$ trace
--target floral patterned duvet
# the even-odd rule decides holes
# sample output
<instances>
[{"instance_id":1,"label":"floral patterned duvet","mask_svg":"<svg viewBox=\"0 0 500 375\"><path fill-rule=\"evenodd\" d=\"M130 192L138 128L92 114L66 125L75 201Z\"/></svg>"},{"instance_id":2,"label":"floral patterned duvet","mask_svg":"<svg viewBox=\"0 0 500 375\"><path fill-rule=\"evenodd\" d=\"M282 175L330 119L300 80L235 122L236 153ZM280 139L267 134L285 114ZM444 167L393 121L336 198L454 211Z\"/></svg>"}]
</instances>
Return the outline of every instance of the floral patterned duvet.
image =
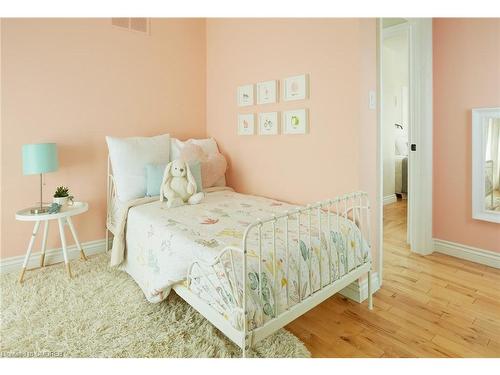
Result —
<instances>
[{"instance_id":1,"label":"floral patterned duvet","mask_svg":"<svg viewBox=\"0 0 500 375\"><path fill-rule=\"evenodd\" d=\"M167 209L165 202L158 201L131 208L128 214L126 237L126 258L121 267L135 279L149 301L158 302L166 298L173 285L185 281L190 267L195 261L211 263L226 246L242 247L243 234L248 225L260 218L264 219L273 215L293 210L296 206L266 198L241 194L228 190L209 192L201 204ZM355 267L369 261L369 248L362 239L358 227L351 221L331 215L330 232L327 227L327 213L321 210L322 234L318 233L318 213L311 215L312 231L309 235L308 214L300 215L300 241L297 235L298 214L291 215L288 221L289 235L285 239L284 220L276 222L276 236L273 248L272 224L265 224L262 229L262 240L261 244L262 262L258 264L259 244L257 230L249 232L248 244L247 271L248 320L250 328L258 327L285 309L288 304L293 305L332 280L337 279ZM204 277L192 277L191 290L226 317L238 329L242 328L242 313L238 306L242 293L242 257L235 254L233 264L228 257L222 258L220 269L213 271L208 280ZM228 274L237 276L237 283L224 277ZM289 263L286 264L286 242L288 242ZM210 273L210 268L204 268L203 272ZM229 291L238 289L236 296ZM272 261L275 252L277 261ZM235 273L230 269L235 264ZM199 270L193 269L195 276Z\"/></svg>"}]
</instances>

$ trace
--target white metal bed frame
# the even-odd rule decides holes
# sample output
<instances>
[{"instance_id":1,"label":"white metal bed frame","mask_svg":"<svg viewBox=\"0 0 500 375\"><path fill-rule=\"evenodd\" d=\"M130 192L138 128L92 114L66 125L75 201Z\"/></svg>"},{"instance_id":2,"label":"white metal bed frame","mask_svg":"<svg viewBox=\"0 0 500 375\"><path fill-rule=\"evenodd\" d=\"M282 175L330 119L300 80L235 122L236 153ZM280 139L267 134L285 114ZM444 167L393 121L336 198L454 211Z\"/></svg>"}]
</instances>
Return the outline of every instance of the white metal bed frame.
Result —
<instances>
[{"instance_id":1,"label":"white metal bed frame","mask_svg":"<svg viewBox=\"0 0 500 375\"><path fill-rule=\"evenodd\" d=\"M370 237L370 208L367 194L363 192L355 192L311 205L265 219L255 221L245 229L241 247L228 246L221 251L211 264L198 261L193 262L186 276L188 282L177 284L173 287L174 291L242 349L242 357L248 357L249 351L254 344L267 337L363 276L367 274L368 288L368 309L373 309L371 274L371 256L365 262L357 262L354 256L355 265L349 265L349 257L334 250L330 237L327 241L329 284L323 285L321 274L321 255L319 259L320 287L316 290L311 290L309 295L302 299L299 292L299 302L293 305L290 304L287 282L286 289L286 310L279 313L275 307L275 315L262 325L254 328L248 326L247 315L247 244L249 233L253 230L257 230L259 242L259 275L262 262L262 229L267 224L271 226L273 243L273 260L276 260L276 230L279 222L283 222L286 245L286 275L288 280L290 252L294 250L300 252L300 248L292 249L288 242L290 230L288 222L295 214L298 219L297 228L300 228L300 215L306 214L308 219L308 242L311 249L311 233L322 233L322 225L326 225L330 234L332 219L335 215L338 223L340 218L354 222L358 227L371 252ZM212 285L214 294L217 288L222 288L232 296L236 306L226 306L230 313L241 313L243 318L243 330L237 329L215 309L190 289L192 281L198 277L205 277L208 284ZM115 184L108 157L107 199L106 244L108 244L109 232L114 232L115 224L111 214L116 196ZM333 258L335 256L344 257L345 273L334 280L332 273ZM238 280L235 273L234 260L236 254L243 258L243 286ZM273 287L274 301L277 300L276 261L273 266ZM223 283L219 272L213 272L211 280L207 273L211 270L221 269L222 266L226 283ZM312 214L317 214L317 228L315 231L311 221ZM262 277L258 279L259 295L262 299ZM232 264L230 271L223 265L224 259ZM327 223L322 223L321 212L327 215ZM301 290L301 279L299 270L298 289ZM300 229L296 233L300 241L301 233ZM309 268L309 282L311 278L311 268ZM340 269L340 261L336 265ZM213 280L214 273L217 278Z\"/></svg>"}]
</instances>

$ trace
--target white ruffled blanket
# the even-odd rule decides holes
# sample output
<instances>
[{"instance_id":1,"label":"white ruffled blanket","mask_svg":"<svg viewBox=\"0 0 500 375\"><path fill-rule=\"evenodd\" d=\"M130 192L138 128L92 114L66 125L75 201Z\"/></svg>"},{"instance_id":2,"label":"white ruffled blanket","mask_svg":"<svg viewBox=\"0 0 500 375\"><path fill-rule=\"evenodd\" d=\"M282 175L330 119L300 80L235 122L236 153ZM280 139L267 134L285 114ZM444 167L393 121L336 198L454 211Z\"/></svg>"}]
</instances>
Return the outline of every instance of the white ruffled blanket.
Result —
<instances>
[{"instance_id":1,"label":"white ruffled blanket","mask_svg":"<svg viewBox=\"0 0 500 375\"><path fill-rule=\"evenodd\" d=\"M113 243L111 251L110 264L112 267L117 266L121 264L125 258L125 253L126 249L125 244L125 235L126 231L127 219L129 211L132 207L138 206L155 201L159 201L159 197L144 197L127 202L120 212L118 214L116 228L113 239Z\"/></svg>"}]
</instances>

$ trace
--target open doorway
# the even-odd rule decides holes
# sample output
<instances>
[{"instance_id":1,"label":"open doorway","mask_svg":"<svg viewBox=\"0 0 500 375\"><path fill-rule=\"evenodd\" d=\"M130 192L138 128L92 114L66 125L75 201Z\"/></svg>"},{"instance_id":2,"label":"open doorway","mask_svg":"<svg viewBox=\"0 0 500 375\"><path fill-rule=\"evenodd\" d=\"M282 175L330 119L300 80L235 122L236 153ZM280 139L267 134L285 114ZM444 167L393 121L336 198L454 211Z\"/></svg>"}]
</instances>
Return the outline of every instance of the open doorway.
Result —
<instances>
[{"instance_id":1,"label":"open doorway","mask_svg":"<svg viewBox=\"0 0 500 375\"><path fill-rule=\"evenodd\" d=\"M379 249L377 270L380 285L383 281L384 249L388 244L386 239L393 241L397 249L425 255L434 252L434 242L432 236L432 181L433 165L432 58L432 18L421 18L393 19L378 19L378 94L380 99L378 109L378 154L379 212ZM384 191L384 172L389 176L386 193ZM383 156L389 156L388 161ZM398 205L390 206L393 202Z\"/></svg>"},{"instance_id":2,"label":"open doorway","mask_svg":"<svg viewBox=\"0 0 500 375\"><path fill-rule=\"evenodd\" d=\"M382 20L381 57L381 108L382 154L383 198L384 242L389 241L395 244L404 244L409 243L408 228L408 198L410 193L408 188L409 170L411 166L409 162L409 138L410 126L409 109L410 103L409 99L410 67L409 25L407 20L402 18L386 18Z\"/></svg>"}]
</instances>

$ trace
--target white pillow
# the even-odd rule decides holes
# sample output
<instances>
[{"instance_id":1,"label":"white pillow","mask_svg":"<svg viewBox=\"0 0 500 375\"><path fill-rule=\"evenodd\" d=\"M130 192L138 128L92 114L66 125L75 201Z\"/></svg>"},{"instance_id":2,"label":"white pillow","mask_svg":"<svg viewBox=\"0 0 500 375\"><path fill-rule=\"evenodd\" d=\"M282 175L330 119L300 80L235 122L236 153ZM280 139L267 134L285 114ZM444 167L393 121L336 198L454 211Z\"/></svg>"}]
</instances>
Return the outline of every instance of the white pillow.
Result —
<instances>
[{"instance_id":1,"label":"white pillow","mask_svg":"<svg viewBox=\"0 0 500 375\"><path fill-rule=\"evenodd\" d=\"M190 143L200 146L207 155L211 155L218 154L219 150L216 142L214 138L198 139L190 139L186 141L182 141L176 138L171 138L170 160L174 160L180 158L181 151L185 144ZM222 187L226 186L226 180L224 175L212 186Z\"/></svg>"},{"instance_id":2,"label":"white pillow","mask_svg":"<svg viewBox=\"0 0 500 375\"><path fill-rule=\"evenodd\" d=\"M169 162L170 146L170 136L167 134L153 137L138 137L124 138L106 137L116 188L118 198L123 201L144 197L146 194L146 164L166 164Z\"/></svg>"},{"instance_id":3,"label":"white pillow","mask_svg":"<svg viewBox=\"0 0 500 375\"><path fill-rule=\"evenodd\" d=\"M176 138L171 138L170 141L170 160L180 159L181 148L182 149L184 145L184 142Z\"/></svg>"}]
</instances>

